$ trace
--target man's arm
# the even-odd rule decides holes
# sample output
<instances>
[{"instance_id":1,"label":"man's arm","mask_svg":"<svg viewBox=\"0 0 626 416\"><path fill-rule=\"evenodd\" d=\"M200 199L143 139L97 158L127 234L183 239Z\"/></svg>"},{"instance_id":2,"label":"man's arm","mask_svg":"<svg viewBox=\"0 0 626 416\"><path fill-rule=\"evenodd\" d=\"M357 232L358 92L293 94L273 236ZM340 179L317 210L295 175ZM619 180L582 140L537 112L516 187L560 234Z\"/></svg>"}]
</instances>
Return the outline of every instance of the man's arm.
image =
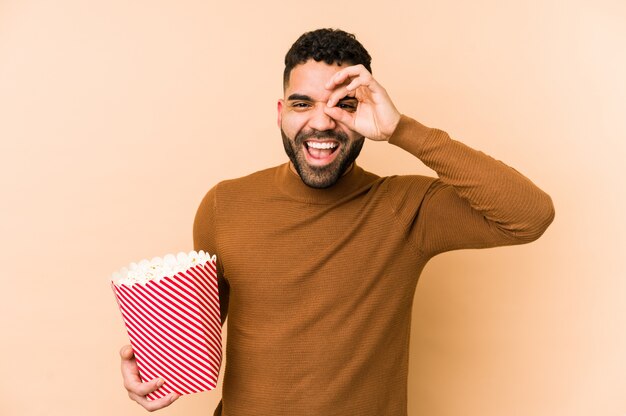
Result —
<instances>
[{"instance_id":1,"label":"man's arm","mask_svg":"<svg viewBox=\"0 0 626 416\"><path fill-rule=\"evenodd\" d=\"M394 209L403 223L417 240L417 247L426 255L433 255L443 251L461 248L475 248L528 242L540 237L554 217L554 209L551 198L518 172L502 163L451 138L443 131L429 128L399 113L385 90L361 64L342 69L333 75L325 87L331 91L326 114L369 139L380 141L385 140L408 151L417 157L425 164L437 172L440 180L434 181L427 193L414 192L416 198L408 198L400 192L390 192L390 197L397 199ZM344 96L356 97L358 101L357 111L351 113L334 106ZM390 187L403 188L390 183Z\"/></svg>"},{"instance_id":2,"label":"man's arm","mask_svg":"<svg viewBox=\"0 0 626 416\"><path fill-rule=\"evenodd\" d=\"M452 139L443 131L427 127L403 115L401 120L389 141L418 157L424 164L436 171L439 177L422 197L418 211L413 203L401 203L412 199L398 196L411 191L408 187L403 188L402 180L390 183L391 194L398 200L392 202L395 210L416 239L418 247L428 256L450 250L464 248L480 248L531 242L540 237L554 218L554 207L549 196L516 170L489 156Z\"/></svg>"},{"instance_id":3,"label":"man's arm","mask_svg":"<svg viewBox=\"0 0 626 416\"><path fill-rule=\"evenodd\" d=\"M223 326L226 319L228 310L230 289L228 283L223 274L223 265L218 254L218 246L216 230L218 218L217 193L217 185L207 193L201 202L196 214L193 226L193 232L194 250L198 251L203 250L212 255L217 254L217 271L219 295L221 320Z\"/></svg>"}]
</instances>

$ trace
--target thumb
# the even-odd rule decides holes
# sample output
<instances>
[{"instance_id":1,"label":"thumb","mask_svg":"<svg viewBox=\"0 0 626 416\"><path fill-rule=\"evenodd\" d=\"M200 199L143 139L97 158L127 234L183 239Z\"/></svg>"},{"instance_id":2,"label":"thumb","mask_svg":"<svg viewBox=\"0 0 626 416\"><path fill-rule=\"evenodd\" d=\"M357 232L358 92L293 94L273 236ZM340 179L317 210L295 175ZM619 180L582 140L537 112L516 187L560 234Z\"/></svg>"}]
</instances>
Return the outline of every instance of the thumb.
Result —
<instances>
[{"instance_id":1,"label":"thumb","mask_svg":"<svg viewBox=\"0 0 626 416\"><path fill-rule=\"evenodd\" d=\"M121 348L120 353L120 357L125 360L129 360L133 358L134 354L133 350L131 345L126 345Z\"/></svg>"},{"instance_id":2,"label":"thumb","mask_svg":"<svg viewBox=\"0 0 626 416\"><path fill-rule=\"evenodd\" d=\"M334 120L347 126L348 128L353 129L354 125L354 116L350 113L337 107L325 107L324 110L325 114L326 114Z\"/></svg>"}]
</instances>

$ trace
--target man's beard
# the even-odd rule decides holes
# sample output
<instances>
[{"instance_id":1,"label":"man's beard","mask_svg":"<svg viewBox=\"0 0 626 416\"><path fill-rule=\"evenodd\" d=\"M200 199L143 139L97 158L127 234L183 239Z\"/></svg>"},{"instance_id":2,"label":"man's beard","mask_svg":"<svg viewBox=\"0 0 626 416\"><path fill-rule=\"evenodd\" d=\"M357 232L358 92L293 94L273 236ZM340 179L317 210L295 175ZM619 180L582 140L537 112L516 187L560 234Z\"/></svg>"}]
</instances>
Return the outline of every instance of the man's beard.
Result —
<instances>
[{"instance_id":1,"label":"man's beard","mask_svg":"<svg viewBox=\"0 0 626 416\"><path fill-rule=\"evenodd\" d=\"M298 133L293 141L289 138L281 127L281 134L285 151L303 182L307 185L314 188L327 188L333 186L351 165L359 155L365 140L363 137L350 143L347 135L343 132L331 130L302 132ZM304 153L304 141L311 138L326 139L333 139L340 143L339 149L335 151L340 152L331 163L323 166L312 166L307 163Z\"/></svg>"}]
</instances>

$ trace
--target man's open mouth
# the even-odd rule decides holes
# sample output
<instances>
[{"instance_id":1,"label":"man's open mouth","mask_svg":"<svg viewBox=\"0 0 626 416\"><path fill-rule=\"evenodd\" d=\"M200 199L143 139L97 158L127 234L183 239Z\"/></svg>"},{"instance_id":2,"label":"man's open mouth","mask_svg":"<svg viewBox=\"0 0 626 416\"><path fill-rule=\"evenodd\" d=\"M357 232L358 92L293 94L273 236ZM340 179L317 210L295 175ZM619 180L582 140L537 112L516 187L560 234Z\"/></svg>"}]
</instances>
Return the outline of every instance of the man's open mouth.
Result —
<instances>
[{"instance_id":1,"label":"man's open mouth","mask_svg":"<svg viewBox=\"0 0 626 416\"><path fill-rule=\"evenodd\" d=\"M332 162L340 145L338 142L330 140L308 140L304 142L305 150L306 148L307 159L312 163L318 165L326 164Z\"/></svg>"},{"instance_id":2,"label":"man's open mouth","mask_svg":"<svg viewBox=\"0 0 626 416\"><path fill-rule=\"evenodd\" d=\"M335 151L339 148L339 144L335 141L325 140L327 141L308 140L304 142L308 155L315 159L326 159L335 153Z\"/></svg>"}]
</instances>

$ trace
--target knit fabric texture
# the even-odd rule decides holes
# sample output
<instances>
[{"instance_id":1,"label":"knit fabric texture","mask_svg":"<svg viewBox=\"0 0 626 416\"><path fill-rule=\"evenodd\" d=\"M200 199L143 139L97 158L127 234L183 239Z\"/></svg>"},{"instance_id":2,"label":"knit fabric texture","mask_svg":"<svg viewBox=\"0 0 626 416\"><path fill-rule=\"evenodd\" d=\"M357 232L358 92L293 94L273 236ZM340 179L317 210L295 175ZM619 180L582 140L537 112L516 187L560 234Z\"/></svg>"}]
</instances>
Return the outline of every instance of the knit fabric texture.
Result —
<instances>
[{"instance_id":1,"label":"knit fabric texture","mask_svg":"<svg viewBox=\"0 0 626 416\"><path fill-rule=\"evenodd\" d=\"M411 153L436 172L439 178L416 175L379 177L355 165L332 188L316 189L306 186L287 164L257 172L249 176L219 183L207 193L198 209L194 224L194 249L217 254L223 319L228 313L226 357L222 401L214 414L228 416L405 416L407 412L407 379L411 308L418 278L428 260L438 253L456 249L480 248L527 243L539 237L553 220L554 210L550 197L514 169L449 137L444 131L429 128L404 115L389 142Z\"/></svg>"}]
</instances>

